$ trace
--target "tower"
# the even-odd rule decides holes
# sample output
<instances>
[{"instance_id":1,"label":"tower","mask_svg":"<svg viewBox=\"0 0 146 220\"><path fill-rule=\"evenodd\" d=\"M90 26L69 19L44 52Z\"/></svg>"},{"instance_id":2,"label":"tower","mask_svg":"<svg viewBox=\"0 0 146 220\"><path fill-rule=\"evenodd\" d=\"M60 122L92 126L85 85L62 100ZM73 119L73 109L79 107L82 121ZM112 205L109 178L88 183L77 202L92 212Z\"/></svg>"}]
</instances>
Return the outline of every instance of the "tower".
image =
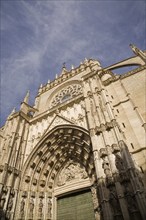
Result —
<instances>
[{"instance_id":1,"label":"tower","mask_svg":"<svg viewBox=\"0 0 146 220\"><path fill-rule=\"evenodd\" d=\"M146 69L145 58L145 53L132 45L132 49L137 55L105 68L104 69L98 61L92 59L86 60L76 68L72 67L70 71L63 67L61 75L51 82L50 81L45 85L41 85L35 100L34 106L29 106L29 92L27 92L18 112L14 111L9 115L5 124L1 129L0 186L1 193L0 212L1 218L6 218L11 220L24 219L65 220L71 219L88 220L115 220L146 219L146 213L145 180L146 171L145 150L146 152L145 139L145 135L146 125L144 119L145 115L144 96L144 82ZM135 65L134 69L121 75L115 74L112 72L118 68Z\"/></svg>"}]
</instances>

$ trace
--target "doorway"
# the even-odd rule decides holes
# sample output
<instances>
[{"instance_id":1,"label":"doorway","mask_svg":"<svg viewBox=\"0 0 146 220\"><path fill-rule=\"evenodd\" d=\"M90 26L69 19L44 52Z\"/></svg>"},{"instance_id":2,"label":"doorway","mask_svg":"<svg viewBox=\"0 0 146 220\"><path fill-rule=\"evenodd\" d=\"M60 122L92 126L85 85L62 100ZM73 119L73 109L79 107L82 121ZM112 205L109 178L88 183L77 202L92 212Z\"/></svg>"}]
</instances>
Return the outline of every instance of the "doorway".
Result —
<instances>
[{"instance_id":1,"label":"doorway","mask_svg":"<svg viewBox=\"0 0 146 220\"><path fill-rule=\"evenodd\" d=\"M94 213L92 198L91 191L89 190L85 190L87 191L83 191L74 193L61 197L60 196L57 200L57 220L95 220Z\"/></svg>"}]
</instances>

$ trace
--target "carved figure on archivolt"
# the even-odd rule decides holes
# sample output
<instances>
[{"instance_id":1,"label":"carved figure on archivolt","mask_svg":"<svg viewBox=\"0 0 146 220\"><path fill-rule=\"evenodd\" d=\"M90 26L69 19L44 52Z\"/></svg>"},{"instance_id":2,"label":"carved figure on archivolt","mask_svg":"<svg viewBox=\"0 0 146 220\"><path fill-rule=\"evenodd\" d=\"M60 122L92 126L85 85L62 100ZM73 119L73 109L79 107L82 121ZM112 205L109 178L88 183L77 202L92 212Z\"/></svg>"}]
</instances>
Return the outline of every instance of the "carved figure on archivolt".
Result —
<instances>
[{"instance_id":1,"label":"carved figure on archivolt","mask_svg":"<svg viewBox=\"0 0 146 220\"><path fill-rule=\"evenodd\" d=\"M51 219L51 215L52 203L50 197L48 200L48 218Z\"/></svg>"},{"instance_id":2,"label":"carved figure on archivolt","mask_svg":"<svg viewBox=\"0 0 146 220\"><path fill-rule=\"evenodd\" d=\"M41 198L39 202L39 203L38 207L39 205L38 209L38 213L39 217L42 217L43 205L43 199Z\"/></svg>"},{"instance_id":3,"label":"carved figure on archivolt","mask_svg":"<svg viewBox=\"0 0 146 220\"><path fill-rule=\"evenodd\" d=\"M81 167L80 164L76 163L72 161L61 171L61 172L59 176L57 185L59 186L67 184L69 182L76 180L84 179L88 178L88 176L85 170L85 168Z\"/></svg>"},{"instance_id":4,"label":"carved figure on archivolt","mask_svg":"<svg viewBox=\"0 0 146 220\"><path fill-rule=\"evenodd\" d=\"M34 206L34 200L31 198L29 202L29 212L30 218L33 218L33 214Z\"/></svg>"},{"instance_id":5,"label":"carved figure on archivolt","mask_svg":"<svg viewBox=\"0 0 146 220\"><path fill-rule=\"evenodd\" d=\"M24 216L24 215L25 201L23 197L20 204L20 215L22 219Z\"/></svg>"}]
</instances>

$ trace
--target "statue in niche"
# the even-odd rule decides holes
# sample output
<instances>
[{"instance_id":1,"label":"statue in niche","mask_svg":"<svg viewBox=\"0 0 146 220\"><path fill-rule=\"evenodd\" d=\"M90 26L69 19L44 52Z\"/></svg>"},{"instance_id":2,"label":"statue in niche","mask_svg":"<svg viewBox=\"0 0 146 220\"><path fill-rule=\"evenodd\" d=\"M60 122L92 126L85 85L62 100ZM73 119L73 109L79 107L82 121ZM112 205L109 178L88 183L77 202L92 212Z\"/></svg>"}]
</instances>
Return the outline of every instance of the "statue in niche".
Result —
<instances>
[{"instance_id":1,"label":"statue in niche","mask_svg":"<svg viewBox=\"0 0 146 220\"><path fill-rule=\"evenodd\" d=\"M107 177L110 177L111 175L109 163L107 159L107 156L103 158L103 161L102 166L104 170L104 174L105 173Z\"/></svg>"},{"instance_id":2,"label":"statue in niche","mask_svg":"<svg viewBox=\"0 0 146 220\"><path fill-rule=\"evenodd\" d=\"M20 216L23 217L24 215L24 210L25 204L24 197L21 201L20 208Z\"/></svg>"},{"instance_id":3,"label":"statue in niche","mask_svg":"<svg viewBox=\"0 0 146 220\"><path fill-rule=\"evenodd\" d=\"M120 156L117 154L115 154L116 160L115 158L115 163L116 167L118 170L119 171L124 171L124 164L122 159L121 156Z\"/></svg>"},{"instance_id":4,"label":"statue in niche","mask_svg":"<svg viewBox=\"0 0 146 220\"><path fill-rule=\"evenodd\" d=\"M2 194L2 196L0 200L0 209L3 209L5 204L6 198L6 194Z\"/></svg>"},{"instance_id":5,"label":"statue in niche","mask_svg":"<svg viewBox=\"0 0 146 220\"><path fill-rule=\"evenodd\" d=\"M102 111L105 111L106 110L102 100L100 96L99 99L99 105Z\"/></svg>"},{"instance_id":6,"label":"statue in niche","mask_svg":"<svg viewBox=\"0 0 146 220\"><path fill-rule=\"evenodd\" d=\"M81 168L79 164L72 162L70 162L69 165L68 165L64 168L60 174L58 182L58 186L60 186L66 184L68 182L78 179L86 179L88 177L86 172L84 168Z\"/></svg>"},{"instance_id":7,"label":"statue in niche","mask_svg":"<svg viewBox=\"0 0 146 220\"><path fill-rule=\"evenodd\" d=\"M7 208L7 212L6 217L9 219L11 219L11 212L13 205L13 197L11 195L10 197Z\"/></svg>"},{"instance_id":8,"label":"statue in niche","mask_svg":"<svg viewBox=\"0 0 146 220\"><path fill-rule=\"evenodd\" d=\"M31 218L33 218L33 214L34 206L34 201L32 197L29 202L29 207L30 213L29 213Z\"/></svg>"},{"instance_id":9,"label":"statue in niche","mask_svg":"<svg viewBox=\"0 0 146 220\"><path fill-rule=\"evenodd\" d=\"M124 193L127 200L127 203L129 211L132 212L137 210L135 197L133 193L132 193L128 184L126 182L125 187L125 192Z\"/></svg>"},{"instance_id":10,"label":"statue in niche","mask_svg":"<svg viewBox=\"0 0 146 220\"><path fill-rule=\"evenodd\" d=\"M111 189L110 187L110 192L109 201L112 207L114 215L116 215L120 213L121 212L120 207L119 201L117 195L116 190L112 187Z\"/></svg>"},{"instance_id":11,"label":"statue in niche","mask_svg":"<svg viewBox=\"0 0 146 220\"><path fill-rule=\"evenodd\" d=\"M42 216L43 206L43 199L40 199L38 213L39 211L39 216L41 217Z\"/></svg>"},{"instance_id":12,"label":"statue in niche","mask_svg":"<svg viewBox=\"0 0 146 220\"><path fill-rule=\"evenodd\" d=\"M51 219L51 215L52 203L50 197L48 200L48 218Z\"/></svg>"}]
</instances>

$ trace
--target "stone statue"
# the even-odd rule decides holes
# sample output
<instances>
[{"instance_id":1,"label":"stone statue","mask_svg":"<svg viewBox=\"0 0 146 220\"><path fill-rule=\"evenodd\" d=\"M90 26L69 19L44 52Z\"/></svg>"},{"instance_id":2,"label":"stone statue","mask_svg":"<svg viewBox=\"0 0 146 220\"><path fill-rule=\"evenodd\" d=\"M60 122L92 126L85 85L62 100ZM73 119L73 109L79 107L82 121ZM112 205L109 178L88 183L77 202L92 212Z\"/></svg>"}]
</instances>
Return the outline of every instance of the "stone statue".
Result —
<instances>
[{"instance_id":1,"label":"stone statue","mask_svg":"<svg viewBox=\"0 0 146 220\"><path fill-rule=\"evenodd\" d=\"M114 188L110 188L110 192L109 201L112 207L113 211L115 215L120 213L121 212L120 207L120 205L118 199L117 194Z\"/></svg>"},{"instance_id":2,"label":"stone statue","mask_svg":"<svg viewBox=\"0 0 146 220\"><path fill-rule=\"evenodd\" d=\"M13 198L14 197L10 196L7 208L7 212L6 215L7 219L11 219L11 212L13 205Z\"/></svg>"},{"instance_id":3,"label":"stone statue","mask_svg":"<svg viewBox=\"0 0 146 220\"><path fill-rule=\"evenodd\" d=\"M24 197L21 201L20 208L20 214L22 218L24 215L24 210L25 204Z\"/></svg>"},{"instance_id":4,"label":"stone statue","mask_svg":"<svg viewBox=\"0 0 146 220\"><path fill-rule=\"evenodd\" d=\"M13 204L13 200L12 195L9 200L9 201L7 209L9 212L12 210Z\"/></svg>"},{"instance_id":5,"label":"stone statue","mask_svg":"<svg viewBox=\"0 0 146 220\"><path fill-rule=\"evenodd\" d=\"M40 199L38 213L39 211L39 216L42 216L43 205L43 201L44 200Z\"/></svg>"},{"instance_id":6,"label":"stone statue","mask_svg":"<svg viewBox=\"0 0 146 220\"><path fill-rule=\"evenodd\" d=\"M104 170L104 172L106 175L106 177L110 177L111 175L109 163L107 157L104 157L103 160L102 166Z\"/></svg>"},{"instance_id":7,"label":"stone statue","mask_svg":"<svg viewBox=\"0 0 146 220\"><path fill-rule=\"evenodd\" d=\"M52 203L50 198L49 197L48 204L48 218L51 219L51 215Z\"/></svg>"},{"instance_id":8,"label":"stone statue","mask_svg":"<svg viewBox=\"0 0 146 220\"><path fill-rule=\"evenodd\" d=\"M29 204L30 213L30 217L33 218L33 214L34 206L34 201L31 197Z\"/></svg>"},{"instance_id":9,"label":"stone statue","mask_svg":"<svg viewBox=\"0 0 146 220\"><path fill-rule=\"evenodd\" d=\"M124 171L124 164L122 158L117 154L115 154L116 160L115 158L115 163L116 167L118 170L119 171Z\"/></svg>"},{"instance_id":10,"label":"stone statue","mask_svg":"<svg viewBox=\"0 0 146 220\"><path fill-rule=\"evenodd\" d=\"M129 211L132 212L137 210L136 203L136 199L135 201L134 195L131 191L129 186L126 184L125 185L125 192L124 193L127 200L127 203Z\"/></svg>"},{"instance_id":11,"label":"stone statue","mask_svg":"<svg viewBox=\"0 0 146 220\"><path fill-rule=\"evenodd\" d=\"M3 194L0 201L0 209L3 209L4 207L5 202L6 198L5 199L5 194Z\"/></svg>"}]
</instances>

